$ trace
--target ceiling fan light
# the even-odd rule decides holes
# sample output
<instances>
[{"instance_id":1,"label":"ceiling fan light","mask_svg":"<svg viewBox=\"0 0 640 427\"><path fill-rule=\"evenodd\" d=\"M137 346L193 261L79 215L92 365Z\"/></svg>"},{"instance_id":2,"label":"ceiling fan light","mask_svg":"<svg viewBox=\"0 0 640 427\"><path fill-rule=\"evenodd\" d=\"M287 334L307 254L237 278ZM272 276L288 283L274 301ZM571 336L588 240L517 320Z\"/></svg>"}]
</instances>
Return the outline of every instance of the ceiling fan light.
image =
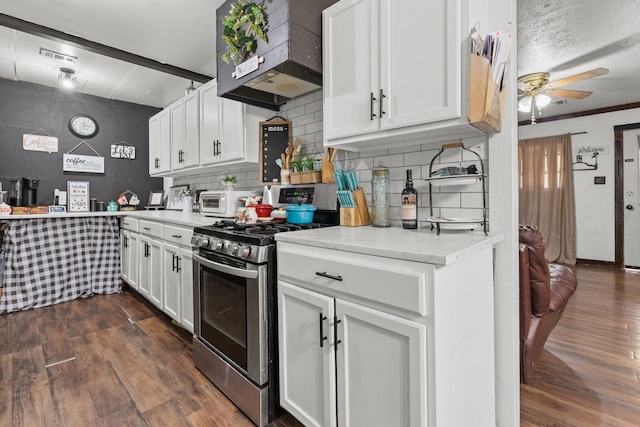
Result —
<instances>
[{"instance_id":1,"label":"ceiling fan light","mask_svg":"<svg viewBox=\"0 0 640 427\"><path fill-rule=\"evenodd\" d=\"M551 101L550 97L544 94L538 94L535 98L535 103L538 110L542 110L543 109L549 105Z\"/></svg>"},{"instance_id":2,"label":"ceiling fan light","mask_svg":"<svg viewBox=\"0 0 640 427\"><path fill-rule=\"evenodd\" d=\"M73 89L77 87L77 79L75 75L75 71L71 69L67 68L60 68L60 72L58 76L58 84L62 87L66 89Z\"/></svg>"},{"instance_id":3,"label":"ceiling fan light","mask_svg":"<svg viewBox=\"0 0 640 427\"><path fill-rule=\"evenodd\" d=\"M518 111L527 113L531 111L532 99L530 96L528 96L521 98L518 102Z\"/></svg>"}]
</instances>

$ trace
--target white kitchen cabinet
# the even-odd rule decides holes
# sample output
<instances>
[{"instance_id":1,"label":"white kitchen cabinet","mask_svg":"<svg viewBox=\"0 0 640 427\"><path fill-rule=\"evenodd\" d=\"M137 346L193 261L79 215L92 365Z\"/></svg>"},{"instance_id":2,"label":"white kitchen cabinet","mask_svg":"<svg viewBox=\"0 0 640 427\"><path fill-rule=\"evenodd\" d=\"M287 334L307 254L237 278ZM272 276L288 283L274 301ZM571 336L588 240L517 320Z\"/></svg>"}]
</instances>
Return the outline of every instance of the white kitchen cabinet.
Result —
<instances>
[{"instance_id":1,"label":"white kitchen cabinet","mask_svg":"<svg viewBox=\"0 0 640 427\"><path fill-rule=\"evenodd\" d=\"M280 370L280 405L288 411L307 426L336 426L336 391L335 368L336 364L334 338L332 327L334 320L334 299L281 281L278 284L278 323Z\"/></svg>"},{"instance_id":2,"label":"white kitchen cabinet","mask_svg":"<svg viewBox=\"0 0 640 427\"><path fill-rule=\"evenodd\" d=\"M122 278L142 295L192 333L194 329L193 286L193 271L191 247L192 227L159 220L140 219L124 216L121 223L121 242Z\"/></svg>"},{"instance_id":3,"label":"white kitchen cabinet","mask_svg":"<svg viewBox=\"0 0 640 427\"><path fill-rule=\"evenodd\" d=\"M180 247L165 242L163 245L163 295L162 310L176 321L180 322L181 310L181 303L180 299L181 287L181 258Z\"/></svg>"},{"instance_id":4,"label":"white kitchen cabinet","mask_svg":"<svg viewBox=\"0 0 640 427\"><path fill-rule=\"evenodd\" d=\"M121 230L121 278L125 281L134 289L138 290L138 275L139 265L138 258L139 254L138 249L138 233L127 230Z\"/></svg>"},{"instance_id":5,"label":"white kitchen cabinet","mask_svg":"<svg viewBox=\"0 0 640 427\"><path fill-rule=\"evenodd\" d=\"M171 168L171 121L169 109L165 109L160 112L149 119L149 173L151 176L160 175L170 172Z\"/></svg>"},{"instance_id":6,"label":"white kitchen cabinet","mask_svg":"<svg viewBox=\"0 0 640 427\"><path fill-rule=\"evenodd\" d=\"M175 102L169 106L171 121L171 169L174 171L197 166L199 163L199 93L194 91Z\"/></svg>"},{"instance_id":7,"label":"white kitchen cabinet","mask_svg":"<svg viewBox=\"0 0 640 427\"><path fill-rule=\"evenodd\" d=\"M324 100L323 125L324 145L353 150L363 150L427 138L437 139L481 135L479 131L469 125L467 117L467 44L462 42L475 22L470 24L467 0L438 0L425 2L420 0L343 0L323 11L323 94Z\"/></svg>"},{"instance_id":8,"label":"white kitchen cabinet","mask_svg":"<svg viewBox=\"0 0 640 427\"><path fill-rule=\"evenodd\" d=\"M163 224L163 231L164 240L163 245L163 301L162 310L182 325L186 329L193 333L193 276L192 253L189 245L194 230L167 224Z\"/></svg>"},{"instance_id":9,"label":"white kitchen cabinet","mask_svg":"<svg viewBox=\"0 0 640 427\"><path fill-rule=\"evenodd\" d=\"M366 299L356 303L322 294L326 290L318 286L318 292L296 286L286 280L303 281L321 277L326 281L346 282L345 289L353 289L355 293L363 292L372 301L383 299L387 292L376 288L388 285L389 274L394 274L395 270L387 270L388 263L350 266L330 255L326 258L320 251L317 258L309 259L304 255L295 255L287 244L277 258L292 267L284 267L278 285L280 372L281 405L306 425L323 426L351 426L376 425L423 426L427 423L426 407L419 403L427 401L427 326L366 306ZM414 272L404 273L409 283L405 288L415 291L409 298L427 298L422 291L425 287L424 278ZM396 281L401 280L404 274L397 272ZM360 287L355 281L367 284ZM332 276L339 270L339 276Z\"/></svg>"},{"instance_id":10,"label":"white kitchen cabinet","mask_svg":"<svg viewBox=\"0 0 640 427\"><path fill-rule=\"evenodd\" d=\"M267 119L270 111L217 96L217 81L213 80L198 88L200 95L200 162L201 166L210 165L226 165L244 163L258 163L259 135L259 122Z\"/></svg>"},{"instance_id":11,"label":"white kitchen cabinet","mask_svg":"<svg viewBox=\"0 0 640 427\"><path fill-rule=\"evenodd\" d=\"M307 426L344 426L383 425L427 427L469 425L495 427L495 404L493 320L493 280L491 236L471 235L463 242L454 235L438 236L425 229L410 233L395 229L332 227L277 236L279 365L280 369L280 405Z\"/></svg>"},{"instance_id":12,"label":"white kitchen cabinet","mask_svg":"<svg viewBox=\"0 0 640 427\"><path fill-rule=\"evenodd\" d=\"M190 332L194 333L194 308L193 285L193 263L192 252L190 248L181 248L180 253L181 258L180 265L181 280L180 295L180 324Z\"/></svg>"},{"instance_id":13,"label":"white kitchen cabinet","mask_svg":"<svg viewBox=\"0 0 640 427\"><path fill-rule=\"evenodd\" d=\"M121 220L120 242L121 256L121 279L126 282L134 289L138 289L139 266L138 253L138 231L139 223L137 219L124 216Z\"/></svg>"},{"instance_id":14,"label":"white kitchen cabinet","mask_svg":"<svg viewBox=\"0 0 640 427\"><path fill-rule=\"evenodd\" d=\"M151 223L147 221L140 221L141 234L139 236L139 263L140 267L139 276L139 284L138 291L150 301L159 308L162 308L162 296L163 286L162 279L163 275L162 264L162 241L157 238L152 237L155 233L156 228L155 223Z\"/></svg>"}]
</instances>

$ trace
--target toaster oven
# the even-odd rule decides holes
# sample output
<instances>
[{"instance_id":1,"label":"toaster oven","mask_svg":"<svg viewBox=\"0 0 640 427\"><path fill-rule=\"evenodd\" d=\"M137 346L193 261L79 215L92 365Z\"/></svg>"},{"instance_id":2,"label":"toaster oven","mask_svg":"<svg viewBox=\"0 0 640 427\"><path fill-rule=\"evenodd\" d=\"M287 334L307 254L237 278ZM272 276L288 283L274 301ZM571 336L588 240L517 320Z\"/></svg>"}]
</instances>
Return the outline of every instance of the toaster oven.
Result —
<instances>
[{"instance_id":1,"label":"toaster oven","mask_svg":"<svg viewBox=\"0 0 640 427\"><path fill-rule=\"evenodd\" d=\"M244 198L255 195L250 191L237 191L215 190L205 191L200 193L200 210L201 214L208 216L226 218L234 218L236 209L239 206L244 206Z\"/></svg>"}]
</instances>

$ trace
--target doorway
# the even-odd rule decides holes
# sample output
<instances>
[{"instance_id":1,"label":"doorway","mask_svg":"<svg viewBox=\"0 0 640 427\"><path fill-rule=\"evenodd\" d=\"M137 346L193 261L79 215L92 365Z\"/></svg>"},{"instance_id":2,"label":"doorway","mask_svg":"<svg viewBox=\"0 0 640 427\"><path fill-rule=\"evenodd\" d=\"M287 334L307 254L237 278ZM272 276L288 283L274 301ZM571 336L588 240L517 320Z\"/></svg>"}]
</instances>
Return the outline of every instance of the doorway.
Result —
<instances>
[{"instance_id":1,"label":"doorway","mask_svg":"<svg viewBox=\"0 0 640 427\"><path fill-rule=\"evenodd\" d=\"M623 245L624 253L624 266L629 267L640 268L640 181L640 168L639 164L640 140L640 131L636 130L625 130L623 134L623 199L624 211L623 215L624 223L624 241Z\"/></svg>"},{"instance_id":2,"label":"doorway","mask_svg":"<svg viewBox=\"0 0 640 427\"><path fill-rule=\"evenodd\" d=\"M639 155L640 143L637 136L640 132L640 123L624 125L614 126L615 176L614 190L615 204L615 257L614 266L619 267L629 266L640 268L640 163Z\"/></svg>"}]
</instances>

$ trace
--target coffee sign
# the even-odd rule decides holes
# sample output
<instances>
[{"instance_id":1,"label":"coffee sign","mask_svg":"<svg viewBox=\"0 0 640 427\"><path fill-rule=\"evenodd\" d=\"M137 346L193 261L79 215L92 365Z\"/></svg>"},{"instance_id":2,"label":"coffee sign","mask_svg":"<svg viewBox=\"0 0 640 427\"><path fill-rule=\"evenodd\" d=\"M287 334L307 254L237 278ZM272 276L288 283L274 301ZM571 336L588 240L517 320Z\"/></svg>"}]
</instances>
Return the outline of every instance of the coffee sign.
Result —
<instances>
[{"instance_id":1,"label":"coffee sign","mask_svg":"<svg viewBox=\"0 0 640 427\"><path fill-rule=\"evenodd\" d=\"M63 154L63 171L68 172L98 173L104 173L104 158L96 156L88 156L72 154Z\"/></svg>"},{"instance_id":2,"label":"coffee sign","mask_svg":"<svg viewBox=\"0 0 640 427\"><path fill-rule=\"evenodd\" d=\"M50 136L34 134L23 134L23 149L29 151L35 151L51 153L54 152L58 152L58 138Z\"/></svg>"}]
</instances>

